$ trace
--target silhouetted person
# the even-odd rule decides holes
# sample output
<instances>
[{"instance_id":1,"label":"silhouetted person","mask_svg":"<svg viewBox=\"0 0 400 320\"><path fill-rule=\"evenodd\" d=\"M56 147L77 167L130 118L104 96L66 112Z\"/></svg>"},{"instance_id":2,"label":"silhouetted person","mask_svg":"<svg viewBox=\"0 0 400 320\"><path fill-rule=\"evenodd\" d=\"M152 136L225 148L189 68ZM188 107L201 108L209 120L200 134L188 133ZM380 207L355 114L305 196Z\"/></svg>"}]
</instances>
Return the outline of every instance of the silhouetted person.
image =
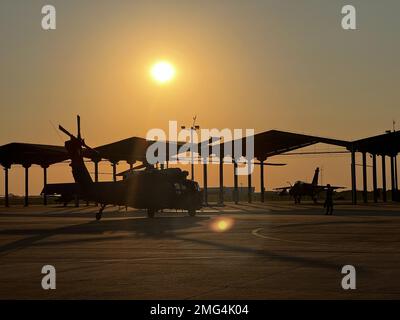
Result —
<instances>
[{"instance_id":1,"label":"silhouetted person","mask_svg":"<svg viewBox=\"0 0 400 320\"><path fill-rule=\"evenodd\" d=\"M333 189L330 184L327 184L326 195L326 197L324 206L326 209L326 215L332 215L333 213Z\"/></svg>"}]
</instances>

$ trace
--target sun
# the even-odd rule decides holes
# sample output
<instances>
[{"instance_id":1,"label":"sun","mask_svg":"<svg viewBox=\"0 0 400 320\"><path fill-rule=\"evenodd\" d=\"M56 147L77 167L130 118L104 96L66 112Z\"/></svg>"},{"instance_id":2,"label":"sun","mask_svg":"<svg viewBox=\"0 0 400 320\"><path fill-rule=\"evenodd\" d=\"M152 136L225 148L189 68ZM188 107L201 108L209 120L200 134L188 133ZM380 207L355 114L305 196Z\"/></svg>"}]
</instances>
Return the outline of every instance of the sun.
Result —
<instances>
[{"instance_id":1,"label":"sun","mask_svg":"<svg viewBox=\"0 0 400 320\"><path fill-rule=\"evenodd\" d=\"M167 83L173 79L175 75L175 69L173 65L167 61L159 61L152 66L151 71L151 75L154 80L161 84Z\"/></svg>"}]
</instances>

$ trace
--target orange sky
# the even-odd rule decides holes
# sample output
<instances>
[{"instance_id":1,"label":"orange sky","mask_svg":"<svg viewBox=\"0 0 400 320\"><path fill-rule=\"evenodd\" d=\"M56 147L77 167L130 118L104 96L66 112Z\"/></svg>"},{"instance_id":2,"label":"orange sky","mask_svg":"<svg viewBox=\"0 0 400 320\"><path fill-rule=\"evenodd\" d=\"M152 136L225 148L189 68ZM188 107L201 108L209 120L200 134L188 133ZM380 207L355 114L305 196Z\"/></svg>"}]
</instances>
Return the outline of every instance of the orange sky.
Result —
<instances>
[{"instance_id":1,"label":"orange sky","mask_svg":"<svg viewBox=\"0 0 400 320\"><path fill-rule=\"evenodd\" d=\"M96 146L135 135L144 136L149 128L167 128L169 119L188 126L193 115L197 115L200 126L207 128L254 128L256 132L277 129L350 140L381 133L390 128L393 119L400 119L399 98L400 69L398 63L400 48L398 39L400 3L396 1L352 1L358 12L358 30L349 32L341 30L340 23L342 1L214 1L189 2L171 1L51 1L57 10L57 30L44 32L40 26L42 1L18 1L4 0L0 5L2 49L0 53L0 94L1 100L0 145L15 141L61 145L60 138L51 125L61 123L71 129L75 128L75 114L82 115L83 134L90 145ZM277 157L270 160L289 163L287 167L267 168L267 189L298 179L310 180L316 166L323 166L324 182L349 186L350 156ZM157 59L168 59L178 68L176 78L169 85L157 86L149 77L149 67ZM11 172L10 192L22 194L23 190L23 170L15 166ZM63 164L49 170L50 182L71 180L69 168ZM40 168L32 168L31 194L40 193L42 180ZM227 186L233 182L230 165L226 175ZM217 184L217 178L212 175L210 183ZM0 183L0 194L4 194L4 186ZM101 170L111 172L111 168L107 166Z\"/></svg>"}]
</instances>

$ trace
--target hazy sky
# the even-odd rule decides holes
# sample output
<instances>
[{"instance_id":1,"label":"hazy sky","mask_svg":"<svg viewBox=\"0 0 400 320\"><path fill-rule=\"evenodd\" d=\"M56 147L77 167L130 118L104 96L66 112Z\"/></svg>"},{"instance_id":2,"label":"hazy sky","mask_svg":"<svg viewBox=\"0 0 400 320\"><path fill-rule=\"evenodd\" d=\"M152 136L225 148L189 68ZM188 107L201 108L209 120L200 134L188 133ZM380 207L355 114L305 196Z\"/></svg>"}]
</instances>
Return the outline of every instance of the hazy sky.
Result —
<instances>
[{"instance_id":1,"label":"hazy sky","mask_svg":"<svg viewBox=\"0 0 400 320\"><path fill-rule=\"evenodd\" d=\"M84 136L90 145L95 146L132 136L144 136L149 128L167 128L168 120L176 120L182 124L189 124L193 115L197 115L199 124L206 128L254 128L256 132L277 129L351 140L381 133L390 128L394 119L400 120L400 79L399 56L400 2L396 0L373 1L295 0L233 1L141 1L59 0L45 1L1 0L0 5L0 109L0 145L14 141L53 144L62 144L60 138L51 125L61 123L72 130L75 126L75 113L82 116ZM349 186L349 156L291 158L286 168L269 168L267 189L295 179L311 179L315 165L324 166L324 180ZM159 59L167 59L177 67L177 75L172 83L160 87L149 78L149 67ZM57 12L57 30L44 32L41 27L41 7L46 4L55 5ZM344 31L341 27L341 7L352 3L357 9L357 31ZM22 194L22 169L14 167L11 174L10 192ZM68 167L62 165L50 169L50 182L71 179ZM41 186L40 169L33 171L32 193L39 193ZM271 161L286 161L287 157L271 158ZM231 180L230 168L227 172L227 185ZM0 194L4 193L3 183L0 183Z\"/></svg>"}]
</instances>

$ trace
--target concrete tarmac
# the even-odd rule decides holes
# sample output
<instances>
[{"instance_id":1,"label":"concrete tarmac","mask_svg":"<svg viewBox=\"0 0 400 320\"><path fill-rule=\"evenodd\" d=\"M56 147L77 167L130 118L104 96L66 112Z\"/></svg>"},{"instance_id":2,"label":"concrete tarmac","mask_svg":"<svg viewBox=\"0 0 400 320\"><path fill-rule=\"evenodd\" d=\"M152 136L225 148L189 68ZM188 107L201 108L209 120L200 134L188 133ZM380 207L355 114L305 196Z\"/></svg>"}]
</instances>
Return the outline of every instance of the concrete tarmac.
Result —
<instances>
[{"instance_id":1,"label":"concrete tarmac","mask_svg":"<svg viewBox=\"0 0 400 320\"><path fill-rule=\"evenodd\" d=\"M321 205L307 204L295 205L288 202L271 202L267 204L254 203L205 208L195 217L189 217L186 213L171 211L158 213L154 219L148 219L143 211L113 207L106 208L102 221L94 221L94 214L99 209L93 206L76 208L72 207L43 206L0 208L0 299L242 299L400 299L400 204L338 205L333 216L325 216ZM53 265L56 269L56 290L43 290L41 286L43 265ZM344 290L341 285L344 275L340 272L344 265L353 265L356 269L356 290Z\"/></svg>"}]
</instances>

